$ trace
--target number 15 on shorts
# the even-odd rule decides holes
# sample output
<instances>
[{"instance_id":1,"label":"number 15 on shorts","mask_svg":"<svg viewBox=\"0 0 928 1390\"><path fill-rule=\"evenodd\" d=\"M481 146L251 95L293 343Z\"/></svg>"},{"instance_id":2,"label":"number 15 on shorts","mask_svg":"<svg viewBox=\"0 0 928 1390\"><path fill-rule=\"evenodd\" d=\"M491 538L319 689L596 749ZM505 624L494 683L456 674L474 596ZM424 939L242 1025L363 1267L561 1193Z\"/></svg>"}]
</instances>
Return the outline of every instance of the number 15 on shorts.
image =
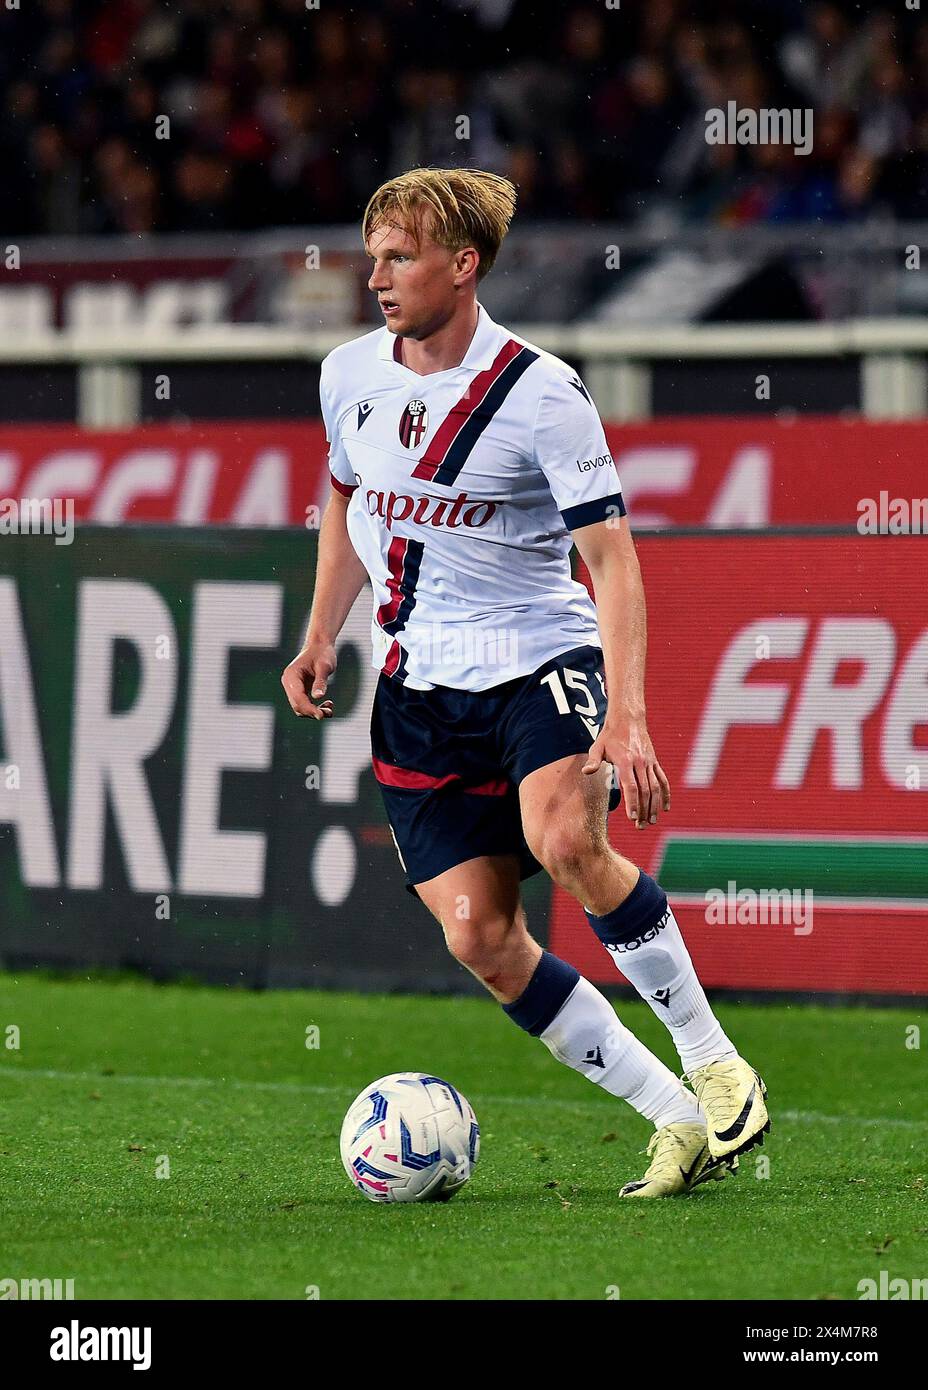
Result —
<instances>
[{"instance_id":1,"label":"number 15 on shorts","mask_svg":"<svg viewBox=\"0 0 928 1390\"><path fill-rule=\"evenodd\" d=\"M555 670L549 673L541 679L540 684L548 686L560 714L578 713L589 727L588 721L600 718L600 712L593 694L590 689L586 673L565 667L561 671ZM598 680L602 691L603 704L605 705L606 697L604 677L599 670L593 673ZM571 691L579 692L583 699L572 704L564 685ZM597 726L595 737L599 731Z\"/></svg>"}]
</instances>

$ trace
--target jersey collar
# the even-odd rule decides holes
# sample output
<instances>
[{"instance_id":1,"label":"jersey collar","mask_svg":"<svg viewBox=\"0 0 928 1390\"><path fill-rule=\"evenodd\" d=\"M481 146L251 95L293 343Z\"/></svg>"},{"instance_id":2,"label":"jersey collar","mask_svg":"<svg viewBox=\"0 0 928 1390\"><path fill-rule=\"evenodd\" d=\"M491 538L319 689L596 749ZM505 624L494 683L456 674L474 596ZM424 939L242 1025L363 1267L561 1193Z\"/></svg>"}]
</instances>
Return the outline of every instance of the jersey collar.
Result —
<instances>
[{"instance_id":1,"label":"jersey collar","mask_svg":"<svg viewBox=\"0 0 928 1390\"><path fill-rule=\"evenodd\" d=\"M463 360L458 366L447 370L470 370L476 372L482 371L492 366L504 339L503 331L490 317L482 305L478 303L478 321L473 337ZM399 341L396 335L383 328L376 355L382 360L394 362L413 376L419 376L406 367L395 358L395 348Z\"/></svg>"}]
</instances>

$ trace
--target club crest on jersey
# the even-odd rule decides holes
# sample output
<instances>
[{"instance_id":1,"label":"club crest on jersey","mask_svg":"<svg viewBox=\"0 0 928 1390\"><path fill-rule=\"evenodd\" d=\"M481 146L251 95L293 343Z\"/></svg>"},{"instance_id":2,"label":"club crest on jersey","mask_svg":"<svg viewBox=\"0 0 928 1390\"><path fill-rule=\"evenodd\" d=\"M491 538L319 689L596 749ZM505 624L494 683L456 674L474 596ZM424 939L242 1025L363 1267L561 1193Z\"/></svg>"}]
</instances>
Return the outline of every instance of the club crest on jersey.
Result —
<instances>
[{"instance_id":1,"label":"club crest on jersey","mask_svg":"<svg viewBox=\"0 0 928 1390\"><path fill-rule=\"evenodd\" d=\"M428 412L425 402L415 398L406 405L399 422L399 437L401 442L406 449L418 447L424 439L428 428Z\"/></svg>"}]
</instances>

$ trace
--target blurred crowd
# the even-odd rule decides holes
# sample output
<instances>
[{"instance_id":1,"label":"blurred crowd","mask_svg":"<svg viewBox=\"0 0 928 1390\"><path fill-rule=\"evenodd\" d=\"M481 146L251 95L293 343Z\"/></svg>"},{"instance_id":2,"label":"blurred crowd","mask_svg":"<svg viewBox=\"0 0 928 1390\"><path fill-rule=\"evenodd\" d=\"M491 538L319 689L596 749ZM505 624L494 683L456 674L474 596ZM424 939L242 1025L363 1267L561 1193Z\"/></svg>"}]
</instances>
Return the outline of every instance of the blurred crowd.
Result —
<instances>
[{"instance_id":1,"label":"blurred crowd","mask_svg":"<svg viewBox=\"0 0 928 1390\"><path fill-rule=\"evenodd\" d=\"M706 220L730 224L859 219L875 212L905 218L925 217L928 170L928 13L859 0L625 0L617 9L597 0L342 0L193 0L23 0L18 9L0 8L0 228L6 234L129 233L242 229L356 220L377 182L410 165L472 163L508 174L519 185L521 219ZM804 158L785 145L708 145L706 111L734 100L740 108L814 108L814 145Z\"/></svg>"}]
</instances>

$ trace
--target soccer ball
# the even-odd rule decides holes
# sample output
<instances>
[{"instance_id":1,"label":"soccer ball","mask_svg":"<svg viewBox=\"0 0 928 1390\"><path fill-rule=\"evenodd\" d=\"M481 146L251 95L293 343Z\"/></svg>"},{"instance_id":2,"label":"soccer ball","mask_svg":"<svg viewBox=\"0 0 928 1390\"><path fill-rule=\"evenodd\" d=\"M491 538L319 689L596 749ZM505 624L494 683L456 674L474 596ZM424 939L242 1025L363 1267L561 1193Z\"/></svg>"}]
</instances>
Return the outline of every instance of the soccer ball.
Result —
<instances>
[{"instance_id":1,"label":"soccer ball","mask_svg":"<svg viewBox=\"0 0 928 1390\"><path fill-rule=\"evenodd\" d=\"M342 1126L340 1141L341 1160L352 1183L372 1201L405 1202L447 1199L467 1182L479 1158L479 1127L471 1105L451 1084L435 1076L412 1071L388 1075L366 1087L349 1107Z\"/></svg>"}]
</instances>

